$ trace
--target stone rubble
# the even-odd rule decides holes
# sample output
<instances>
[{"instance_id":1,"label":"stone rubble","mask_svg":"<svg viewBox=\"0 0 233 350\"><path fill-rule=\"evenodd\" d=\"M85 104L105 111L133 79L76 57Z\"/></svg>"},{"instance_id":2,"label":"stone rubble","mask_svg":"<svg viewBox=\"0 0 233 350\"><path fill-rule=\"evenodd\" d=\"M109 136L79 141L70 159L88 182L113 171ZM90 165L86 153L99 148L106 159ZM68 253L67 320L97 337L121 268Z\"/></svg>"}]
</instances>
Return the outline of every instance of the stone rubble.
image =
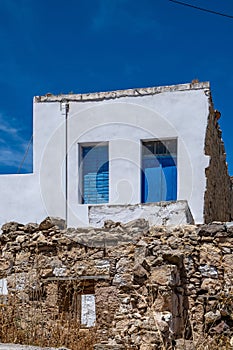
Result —
<instances>
[{"instance_id":1,"label":"stone rubble","mask_svg":"<svg viewBox=\"0 0 233 350\"><path fill-rule=\"evenodd\" d=\"M140 219L127 224L115 223L111 221L105 222L105 227L101 228L78 229L66 228L63 221L48 218L39 224L30 223L25 226L14 222L3 225L0 240L1 255L0 262L0 278L7 280L8 296L9 301L12 295L32 309L39 300L33 297L40 294L40 307L43 311L43 322L51 322L50 315L58 315L63 306L60 296L60 289L64 284L86 288L94 288L96 307L96 328L97 340L94 350L119 350L136 349L141 350L164 349L181 349L183 344L192 350L196 341L205 340L220 336L225 337L228 343L233 336L233 323L232 319L233 303L233 225L225 223L216 222L206 225L159 226L149 227L147 220Z\"/></svg>"}]
</instances>

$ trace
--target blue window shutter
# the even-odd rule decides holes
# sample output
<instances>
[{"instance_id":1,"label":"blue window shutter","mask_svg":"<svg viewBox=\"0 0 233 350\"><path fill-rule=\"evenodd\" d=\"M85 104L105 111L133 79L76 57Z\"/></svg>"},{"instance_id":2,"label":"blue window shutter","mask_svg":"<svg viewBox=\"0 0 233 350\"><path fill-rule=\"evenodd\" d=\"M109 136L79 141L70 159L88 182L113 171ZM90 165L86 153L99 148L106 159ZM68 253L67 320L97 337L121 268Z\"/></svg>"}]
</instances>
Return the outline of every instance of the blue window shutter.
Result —
<instances>
[{"instance_id":1,"label":"blue window shutter","mask_svg":"<svg viewBox=\"0 0 233 350\"><path fill-rule=\"evenodd\" d=\"M146 184L147 188L146 190L147 194L145 200L147 202L155 202L160 201L162 196L162 192L164 191L164 183L162 167L160 165L156 167L149 167L144 169L144 172L146 180Z\"/></svg>"},{"instance_id":2,"label":"blue window shutter","mask_svg":"<svg viewBox=\"0 0 233 350\"><path fill-rule=\"evenodd\" d=\"M177 196L177 170L176 166L166 166L168 167L164 167L163 170L165 178L166 184L166 196L165 200L169 201L171 200L175 200Z\"/></svg>"},{"instance_id":3,"label":"blue window shutter","mask_svg":"<svg viewBox=\"0 0 233 350\"><path fill-rule=\"evenodd\" d=\"M95 146L82 147L82 167L83 179L82 202L85 204L90 204L107 203L109 200L109 172L108 149L107 145L101 146L97 145Z\"/></svg>"}]
</instances>

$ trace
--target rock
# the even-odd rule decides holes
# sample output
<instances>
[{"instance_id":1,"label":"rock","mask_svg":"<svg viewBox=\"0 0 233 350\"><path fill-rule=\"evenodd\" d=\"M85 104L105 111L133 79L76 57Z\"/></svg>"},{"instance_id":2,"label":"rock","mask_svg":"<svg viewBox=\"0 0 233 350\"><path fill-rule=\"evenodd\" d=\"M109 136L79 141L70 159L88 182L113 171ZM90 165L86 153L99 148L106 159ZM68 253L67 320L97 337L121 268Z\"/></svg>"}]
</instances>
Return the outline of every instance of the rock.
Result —
<instances>
[{"instance_id":1,"label":"rock","mask_svg":"<svg viewBox=\"0 0 233 350\"><path fill-rule=\"evenodd\" d=\"M161 343L161 340L160 335L158 331L145 331L143 335L141 336L142 338L142 343L144 344L148 344L147 347L149 344L158 343L156 342ZM148 350L148 347L147 348Z\"/></svg>"},{"instance_id":2,"label":"rock","mask_svg":"<svg viewBox=\"0 0 233 350\"><path fill-rule=\"evenodd\" d=\"M124 346L119 344L115 345L107 344L95 344L94 346L94 350L125 350L125 347Z\"/></svg>"},{"instance_id":3,"label":"rock","mask_svg":"<svg viewBox=\"0 0 233 350\"><path fill-rule=\"evenodd\" d=\"M233 348L233 337L231 337L230 340L230 344Z\"/></svg>"},{"instance_id":4,"label":"rock","mask_svg":"<svg viewBox=\"0 0 233 350\"><path fill-rule=\"evenodd\" d=\"M66 223L64 219L57 217L51 217L51 220L54 225L58 227L58 229L63 230L66 228Z\"/></svg>"},{"instance_id":5,"label":"rock","mask_svg":"<svg viewBox=\"0 0 233 350\"><path fill-rule=\"evenodd\" d=\"M177 270L177 266L175 265L164 265L156 267L155 267L151 269L151 273L150 280L160 285L168 285L176 283L175 281Z\"/></svg>"},{"instance_id":6,"label":"rock","mask_svg":"<svg viewBox=\"0 0 233 350\"><path fill-rule=\"evenodd\" d=\"M51 218L49 217L45 218L39 225L39 230L46 230L56 225L53 224L53 223Z\"/></svg>"},{"instance_id":7,"label":"rock","mask_svg":"<svg viewBox=\"0 0 233 350\"><path fill-rule=\"evenodd\" d=\"M31 233L29 234L33 233L39 229L39 225L35 223L29 223L25 225L24 228L24 232L27 233Z\"/></svg>"},{"instance_id":8,"label":"rock","mask_svg":"<svg viewBox=\"0 0 233 350\"><path fill-rule=\"evenodd\" d=\"M209 264L204 264L199 266L199 270L201 274L203 277L218 278L218 272L216 267L215 266L207 265Z\"/></svg>"},{"instance_id":9,"label":"rock","mask_svg":"<svg viewBox=\"0 0 233 350\"><path fill-rule=\"evenodd\" d=\"M141 265L139 264L135 266L133 270L134 283L140 285L144 283L148 277L148 273L147 270Z\"/></svg>"},{"instance_id":10,"label":"rock","mask_svg":"<svg viewBox=\"0 0 233 350\"><path fill-rule=\"evenodd\" d=\"M144 309L148 307L147 303L143 302L139 302L137 305L137 307L140 311L140 309Z\"/></svg>"},{"instance_id":11,"label":"rock","mask_svg":"<svg viewBox=\"0 0 233 350\"><path fill-rule=\"evenodd\" d=\"M20 243L20 244L24 242L26 239L26 237L22 235L21 235L17 237L16 238L16 243Z\"/></svg>"},{"instance_id":12,"label":"rock","mask_svg":"<svg viewBox=\"0 0 233 350\"><path fill-rule=\"evenodd\" d=\"M226 226L224 224L220 223L216 224L217 223L212 223L214 224L201 225L197 233L198 233L199 236L207 236L214 237L216 233L222 232L226 231Z\"/></svg>"},{"instance_id":13,"label":"rock","mask_svg":"<svg viewBox=\"0 0 233 350\"><path fill-rule=\"evenodd\" d=\"M221 319L221 314L219 310L215 311L216 312L211 311L207 312L204 316L206 324L210 324L210 323L212 324L216 322L217 320Z\"/></svg>"},{"instance_id":14,"label":"rock","mask_svg":"<svg viewBox=\"0 0 233 350\"><path fill-rule=\"evenodd\" d=\"M208 294L212 295L216 295L216 292L220 291L222 287L221 281L220 281L217 279L210 278L206 278L202 280L201 289L206 291Z\"/></svg>"},{"instance_id":15,"label":"rock","mask_svg":"<svg viewBox=\"0 0 233 350\"><path fill-rule=\"evenodd\" d=\"M183 339L176 339L175 342L175 350L196 350L196 347L193 341L189 340L186 340L182 338Z\"/></svg>"},{"instance_id":16,"label":"rock","mask_svg":"<svg viewBox=\"0 0 233 350\"><path fill-rule=\"evenodd\" d=\"M214 327L211 327L209 331L210 334L219 334L226 333L226 331L227 331L231 328L223 321L222 320L219 324Z\"/></svg>"},{"instance_id":17,"label":"rock","mask_svg":"<svg viewBox=\"0 0 233 350\"><path fill-rule=\"evenodd\" d=\"M108 220L104 221L104 228L114 228L122 225L121 224L120 222L115 222L111 220Z\"/></svg>"},{"instance_id":18,"label":"rock","mask_svg":"<svg viewBox=\"0 0 233 350\"><path fill-rule=\"evenodd\" d=\"M169 327L168 323L162 320L160 321L158 321L157 324L158 328L160 332L165 333L169 331Z\"/></svg>"},{"instance_id":19,"label":"rock","mask_svg":"<svg viewBox=\"0 0 233 350\"><path fill-rule=\"evenodd\" d=\"M167 251L169 252L164 252L162 256L163 256L163 260L175 265L181 267L183 263L183 254L181 252L177 251Z\"/></svg>"},{"instance_id":20,"label":"rock","mask_svg":"<svg viewBox=\"0 0 233 350\"><path fill-rule=\"evenodd\" d=\"M41 231L36 238L32 238L38 242L36 243L47 243L47 239L46 238L43 234Z\"/></svg>"},{"instance_id":21,"label":"rock","mask_svg":"<svg viewBox=\"0 0 233 350\"><path fill-rule=\"evenodd\" d=\"M17 231L20 224L16 222L11 222L7 223L3 225L2 226L1 228L4 234L12 232Z\"/></svg>"}]
</instances>

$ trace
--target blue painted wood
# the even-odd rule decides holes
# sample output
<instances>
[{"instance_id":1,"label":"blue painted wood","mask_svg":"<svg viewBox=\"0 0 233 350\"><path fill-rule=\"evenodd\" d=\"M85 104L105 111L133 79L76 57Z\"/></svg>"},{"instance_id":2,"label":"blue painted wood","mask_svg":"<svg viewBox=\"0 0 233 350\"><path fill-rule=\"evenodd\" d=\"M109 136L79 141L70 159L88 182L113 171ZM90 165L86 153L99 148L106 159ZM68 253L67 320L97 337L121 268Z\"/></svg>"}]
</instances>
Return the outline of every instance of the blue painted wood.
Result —
<instances>
[{"instance_id":1,"label":"blue painted wood","mask_svg":"<svg viewBox=\"0 0 233 350\"><path fill-rule=\"evenodd\" d=\"M82 148L82 159L83 181L83 188L82 193L83 200L81 201L85 204L94 204L105 203L109 201L109 171L108 150L108 146L98 146L92 147L88 146Z\"/></svg>"},{"instance_id":2,"label":"blue painted wood","mask_svg":"<svg viewBox=\"0 0 233 350\"><path fill-rule=\"evenodd\" d=\"M154 202L176 200L177 198L177 175L176 158L168 155L159 157L149 155L149 157L144 157L142 161L142 202Z\"/></svg>"},{"instance_id":3,"label":"blue painted wood","mask_svg":"<svg viewBox=\"0 0 233 350\"><path fill-rule=\"evenodd\" d=\"M168 166L163 168L164 173L166 181L166 199L167 201L172 200L176 200L177 198L177 170L176 166Z\"/></svg>"}]
</instances>

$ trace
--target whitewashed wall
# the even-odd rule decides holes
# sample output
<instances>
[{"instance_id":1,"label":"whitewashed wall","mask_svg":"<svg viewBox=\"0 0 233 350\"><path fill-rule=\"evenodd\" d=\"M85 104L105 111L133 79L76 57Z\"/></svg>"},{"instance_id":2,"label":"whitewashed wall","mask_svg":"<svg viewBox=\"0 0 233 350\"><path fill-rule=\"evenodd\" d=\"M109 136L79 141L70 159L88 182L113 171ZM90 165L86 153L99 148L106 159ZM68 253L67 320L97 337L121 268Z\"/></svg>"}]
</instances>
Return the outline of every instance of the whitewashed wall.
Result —
<instances>
[{"instance_id":1,"label":"whitewashed wall","mask_svg":"<svg viewBox=\"0 0 233 350\"><path fill-rule=\"evenodd\" d=\"M68 167L68 205L67 210L68 226L88 226L88 206L80 204L78 196L79 158L79 144L91 142L109 142L109 158L110 162L109 177L109 198L110 204L132 204L140 202L141 194L140 176L141 156L141 140L177 138L178 142L178 200L187 200L196 223L203 223L203 215L204 195L206 183L205 171L210 159L204 155L204 142L209 110L208 95L208 84L206 83L195 89L189 89L190 84L179 86L175 89L160 89L161 93L138 96L128 96L108 99L102 98L90 101L87 96L81 101L79 95L79 101L69 101L69 108L67 125ZM43 102L34 101L34 173L27 175L0 175L0 191L1 195L0 212L0 224L10 220L19 221L23 223L34 221L38 222L48 215L66 217L65 184L66 125L64 111L61 110L61 96L41 99ZM75 95L69 95L64 97L75 99Z\"/></svg>"}]
</instances>

